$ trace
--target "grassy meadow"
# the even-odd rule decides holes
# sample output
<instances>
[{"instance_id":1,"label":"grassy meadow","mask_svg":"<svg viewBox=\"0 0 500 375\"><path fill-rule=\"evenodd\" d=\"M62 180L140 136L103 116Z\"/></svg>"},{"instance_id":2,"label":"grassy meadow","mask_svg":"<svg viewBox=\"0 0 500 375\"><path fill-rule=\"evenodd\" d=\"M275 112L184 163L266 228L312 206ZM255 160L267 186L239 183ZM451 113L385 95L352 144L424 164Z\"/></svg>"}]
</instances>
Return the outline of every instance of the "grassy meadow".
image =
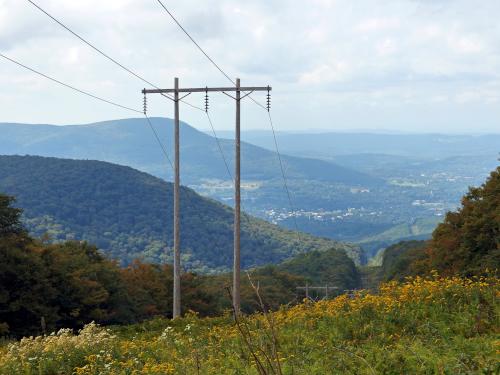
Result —
<instances>
[{"instance_id":1,"label":"grassy meadow","mask_svg":"<svg viewBox=\"0 0 500 375\"><path fill-rule=\"evenodd\" d=\"M495 277L471 278L446 278L435 275L427 278L413 278L401 283L393 282L380 285L378 293L360 292L314 303L308 302L271 312L244 316L235 322L230 312L219 318L200 318L189 312L184 318L173 320L160 318L133 325L107 328L90 323L77 333L65 330L44 336L25 338L19 341L3 343L0 350L0 374L7 374L245 374L498 374L500 370L500 332L499 328L500 296L500 279Z\"/></svg>"}]
</instances>

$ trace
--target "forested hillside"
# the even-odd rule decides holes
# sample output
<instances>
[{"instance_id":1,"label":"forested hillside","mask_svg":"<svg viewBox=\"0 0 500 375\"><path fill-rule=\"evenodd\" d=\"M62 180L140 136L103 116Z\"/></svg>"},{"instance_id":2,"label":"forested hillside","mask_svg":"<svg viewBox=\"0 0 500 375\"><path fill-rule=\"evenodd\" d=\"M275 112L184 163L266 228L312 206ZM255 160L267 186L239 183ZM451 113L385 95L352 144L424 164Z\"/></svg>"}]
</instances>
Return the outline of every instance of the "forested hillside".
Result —
<instances>
[{"instance_id":1,"label":"forested hillside","mask_svg":"<svg viewBox=\"0 0 500 375\"><path fill-rule=\"evenodd\" d=\"M95 245L107 254L125 264L136 258L152 262L170 262L172 255L172 222L173 186L165 181L130 168L97 161L83 161L23 156L0 156L0 191L16 197L18 206L25 210L24 221L31 233L36 236L47 234L53 240L85 240ZM232 227L233 217L232 209L220 203L200 196L190 189L181 188L181 243L184 267L205 272L228 270L232 262L233 231ZM244 268L282 261L298 253L331 248L344 249L358 263L361 258L360 248L302 234L298 238L297 234L261 220L246 216L242 219L242 264Z\"/></svg>"}]
</instances>

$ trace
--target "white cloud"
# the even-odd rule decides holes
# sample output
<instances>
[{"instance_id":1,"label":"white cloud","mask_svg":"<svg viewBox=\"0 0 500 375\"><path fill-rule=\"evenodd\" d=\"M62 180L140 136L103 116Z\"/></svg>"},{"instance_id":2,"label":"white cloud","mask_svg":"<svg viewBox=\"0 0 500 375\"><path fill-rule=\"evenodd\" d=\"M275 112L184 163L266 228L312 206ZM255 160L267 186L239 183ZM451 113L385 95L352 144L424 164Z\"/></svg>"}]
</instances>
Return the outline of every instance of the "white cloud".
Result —
<instances>
[{"instance_id":1,"label":"white cloud","mask_svg":"<svg viewBox=\"0 0 500 375\"><path fill-rule=\"evenodd\" d=\"M432 123L432 112L421 109L445 104L451 106L450 129L457 129L457 122L462 122L481 105L480 119L495 125L500 111L494 108L500 63L500 34L496 15L500 14L500 1L486 0L476 3L465 0L445 1L381 0L374 5L373 1L310 0L306 4L281 0L257 0L249 2L238 0L186 0L182 2L165 1L180 21L231 77L240 76L245 83L272 85L277 115L287 128L303 127L303 119L294 113L301 108L314 108L315 114L307 116L325 127L341 118L344 127L350 126L367 128L371 124L358 124L363 106L380 109L380 120L376 112L370 112L375 127L382 122L384 110L398 108L398 115L388 123L384 121L384 127L398 126L404 120L401 116L415 111L424 123ZM154 83L169 86L176 75L184 85L218 85L229 83L193 45L155 1L125 0L38 0L39 4L115 58ZM15 0L0 0L0 51L25 63L74 85L135 107L140 105L140 90L146 84L124 72L86 46L26 2ZM82 122L127 115L98 104L89 107L89 101L71 95L64 89L39 79L5 61L0 61L0 84L9 89L0 89L0 95L22 98L17 105L0 106L1 121ZM233 116L223 98L213 97L214 110L222 120L221 127L230 127ZM259 110L248 106L249 126L264 127ZM150 107L160 115L171 115L170 104L159 101ZM185 119L206 128L199 115L186 109ZM52 99L59 95L73 110L62 112ZM202 103L194 94L190 99ZM25 107L37 109L25 112Z\"/></svg>"},{"instance_id":2,"label":"white cloud","mask_svg":"<svg viewBox=\"0 0 500 375\"><path fill-rule=\"evenodd\" d=\"M397 51L397 47L395 42L393 39L389 38L385 38L385 39L377 43L376 48L376 50L379 56L387 56L392 54Z\"/></svg>"},{"instance_id":3,"label":"white cloud","mask_svg":"<svg viewBox=\"0 0 500 375\"><path fill-rule=\"evenodd\" d=\"M348 78L349 74L349 67L347 63L339 61L331 64L323 64L313 69L312 71L303 73L299 79L300 84L319 84L337 82L344 81Z\"/></svg>"},{"instance_id":4,"label":"white cloud","mask_svg":"<svg viewBox=\"0 0 500 375\"><path fill-rule=\"evenodd\" d=\"M378 32L388 30L393 30L399 28L401 22L399 18L370 18L361 21L357 26L355 30L362 33L371 32Z\"/></svg>"}]
</instances>

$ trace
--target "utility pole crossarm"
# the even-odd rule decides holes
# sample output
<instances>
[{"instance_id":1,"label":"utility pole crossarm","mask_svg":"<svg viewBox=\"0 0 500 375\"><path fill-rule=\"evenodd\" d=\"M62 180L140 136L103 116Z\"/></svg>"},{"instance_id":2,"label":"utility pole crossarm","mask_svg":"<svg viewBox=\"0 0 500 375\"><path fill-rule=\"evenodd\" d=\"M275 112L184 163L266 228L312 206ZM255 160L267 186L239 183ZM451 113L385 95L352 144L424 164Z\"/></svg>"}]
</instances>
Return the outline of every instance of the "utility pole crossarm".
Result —
<instances>
[{"instance_id":1,"label":"utility pole crossarm","mask_svg":"<svg viewBox=\"0 0 500 375\"><path fill-rule=\"evenodd\" d=\"M176 92L181 93L185 93L208 92L234 92L238 91L242 92L261 91L272 91L272 87L268 86L264 87L242 87L238 89L234 86L232 87L216 87L212 88L208 87L194 88L179 88L178 90L174 89L145 89L141 92L144 94L151 94L174 93Z\"/></svg>"}]
</instances>

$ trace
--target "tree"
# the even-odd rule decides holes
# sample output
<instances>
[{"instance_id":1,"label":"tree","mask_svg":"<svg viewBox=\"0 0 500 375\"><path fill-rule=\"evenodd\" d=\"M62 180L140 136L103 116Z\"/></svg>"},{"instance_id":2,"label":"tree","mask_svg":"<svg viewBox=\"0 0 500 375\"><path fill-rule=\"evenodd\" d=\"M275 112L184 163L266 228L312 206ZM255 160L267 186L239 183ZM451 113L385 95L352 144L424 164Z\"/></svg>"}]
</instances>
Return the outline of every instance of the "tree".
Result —
<instances>
[{"instance_id":1,"label":"tree","mask_svg":"<svg viewBox=\"0 0 500 375\"><path fill-rule=\"evenodd\" d=\"M144 263L136 259L132 264L120 271L122 279L129 297L129 302L134 315L134 319L139 321L160 315L165 316L172 316L172 294L173 276L172 267L168 265L161 266Z\"/></svg>"},{"instance_id":2,"label":"tree","mask_svg":"<svg viewBox=\"0 0 500 375\"><path fill-rule=\"evenodd\" d=\"M23 210L16 208L12 207L12 203L15 202L15 198L2 194L0 194L0 236L4 236L10 234L18 234L24 231L24 229L21 223L20 218Z\"/></svg>"},{"instance_id":3,"label":"tree","mask_svg":"<svg viewBox=\"0 0 500 375\"><path fill-rule=\"evenodd\" d=\"M384 250L381 269L383 280L397 280L401 281L408 276L414 276L419 273L419 269L417 267L418 262L421 262L425 257L425 250L428 245L428 241L403 241L390 246Z\"/></svg>"},{"instance_id":4,"label":"tree","mask_svg":"<svg viewBox=\"0 0 500 375\"><path fill-rule=\"evenodd\" d=\"M55 296L56 292L50 282L48 273L39 255L35 245L30 239L20 235L11 235L0 240L0 251L2 255L0 261L0 322L4 329L1 333L19 336L42 332L42 317L48 329L54 328L58 319L57 308L52 302Z\"/></svg>"},{"instance_id":5,"label":"tree","mask_svg":"<svg viewBox=\"0 0 500 375\"><path fill-rule=\"evenodd\" d=\"M108 260L99 252L97 248L84 242L70 241L61 244L47 245L43 248L41 255L49 274L50 281L56 288L57 292L53 303L60 308L58 309L59 319L58 324L65 327L78 328L93 320L102 323L106 323L123 320L128 314L123 309L127 304L127 294L124 286L121 281L119 268L116 262Z\"/></svg>"},{"instance_id":6,"label":"tree","mask_svg":"<svg viewBox=\"0 0 500 375\"><path fill-rule=\"evenodd\" d=\"M340 290L357 288L360 284L360 276L353 261L346 254L343 250L333 249L326 251L314 251L304 254L299 255L286 262L283 263L278 267L282 270L296 275L300 275L306 277L308 281L317 284L327 284L338 287Z\"/></svg>"}]
</instances>

